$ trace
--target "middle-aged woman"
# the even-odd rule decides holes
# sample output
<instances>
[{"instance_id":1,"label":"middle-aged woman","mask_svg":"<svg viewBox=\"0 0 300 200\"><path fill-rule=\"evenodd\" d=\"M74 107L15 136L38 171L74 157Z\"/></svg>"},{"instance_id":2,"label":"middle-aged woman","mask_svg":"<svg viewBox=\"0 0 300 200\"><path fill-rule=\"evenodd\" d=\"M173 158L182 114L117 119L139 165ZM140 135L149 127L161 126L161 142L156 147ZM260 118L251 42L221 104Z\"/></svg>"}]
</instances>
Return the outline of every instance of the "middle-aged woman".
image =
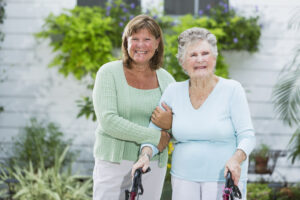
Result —
<instances>
[{"instance_id":1,"label":"middle-aged woman","mask_svg":"<svg viewBox=\"0 0 300 200\"><path fill-rule=\"evenodd\" d=\"M166 170L167 156L167 149L165 149L169 141L170 137L167 132L148 127L151 120L151 115L158 103L164 90L174 79L168 72L161 68L163 57L163 37L162 32L159 26L151 17L144 15L140 15L135 17L127 24L123 33L122 42L122 52L123 56L122 60L108 63L102 66L98 71L93 91L93 100L95 112L99 123L95 134L96 138L94 149L95 164L93 175L93 200L110 200L125 199L125 190L130 188L131 184L131 168L134 162L138 160L140 145L142 143L149 143L157 147L162 152L152 158L150 165L151 171L143 176L143 184L145 191L141 199L154 200L159 200L161 195ZM172 120L172 113L167 119ZM142 157L148 157L145 153ZM162 124L161 128L165 128Z\"/></svg>"},{"instance_id":2,"label":"middle-aged woman","mask_svg":"<svg viewBox=\"0 0 300 200\"><path fill-rule=\"evenodd\" d=\"M170 84L162 96L161 101L166 103L173 110L172 132L173 136L176 141L172 158L171 172L172 178L172 200L190 199L197 200L218 200L222 199L222 191L224 187L225 176L230 169L235 185L238 185L242 193L243 199L246 199L246 189L248 161L248 157L255 145L255 136L252 124L246 96L244 90L239 82L232 80L225 79L214 74L217 56L217 41L215 36L207 30L203 28L191 28L181 33L178 40L178 52L177 57L184 70L189 76L189 80ZM137 163L133 166L133 171L140 167L144 170L149 166L149 160L145 157L141 157ZM151 155L155 155L157 151L155 147L147 144L143 144L142 152ZM152 116L152 122L159 126L158 114L163 111L157 108Z\"/></svg>"}]
</instances>

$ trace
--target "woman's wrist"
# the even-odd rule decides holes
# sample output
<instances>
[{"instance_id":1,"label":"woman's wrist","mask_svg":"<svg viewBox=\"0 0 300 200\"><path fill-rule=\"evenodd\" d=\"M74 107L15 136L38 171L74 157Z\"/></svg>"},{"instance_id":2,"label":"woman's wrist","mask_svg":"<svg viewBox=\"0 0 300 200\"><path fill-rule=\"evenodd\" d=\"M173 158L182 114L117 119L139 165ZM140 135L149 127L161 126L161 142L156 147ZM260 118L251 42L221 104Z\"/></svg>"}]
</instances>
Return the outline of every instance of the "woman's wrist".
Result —
<instances>
[{"instance_id":1,"label":"woman's wrist","mask_svg":"<svg viewBox=\"0 0 300 200\"><path fill-rule=\"evenodd\" d=\"M139 157L139 158L144 157L144 156L148 158L149 162L151 159L151 155L145 152L142 152Z\"/></svg>"},{"instance_id":2,"label":"woman's wrist","mask_svg":"<svg viewBox=\"0 0 300 200\"><path fill-rule=\"evenodd\" d=\"M141 158L143 156L147 156L149 160L151 160L152 154L152 148L148 146L144 146L141 151L139 158Z\"/></svg>"},{"instance_id":3,"label":"woman's wrist","mask_svg":"<svg viewBox=\"0 0 300 200\"><path fill-rule=\"evenodd\" d=\"M245 152L243 150L239 149L237 149L234 155L234 156L240 164L245 160L246 160L247 156Z\"/></svg>"}]
</instances>

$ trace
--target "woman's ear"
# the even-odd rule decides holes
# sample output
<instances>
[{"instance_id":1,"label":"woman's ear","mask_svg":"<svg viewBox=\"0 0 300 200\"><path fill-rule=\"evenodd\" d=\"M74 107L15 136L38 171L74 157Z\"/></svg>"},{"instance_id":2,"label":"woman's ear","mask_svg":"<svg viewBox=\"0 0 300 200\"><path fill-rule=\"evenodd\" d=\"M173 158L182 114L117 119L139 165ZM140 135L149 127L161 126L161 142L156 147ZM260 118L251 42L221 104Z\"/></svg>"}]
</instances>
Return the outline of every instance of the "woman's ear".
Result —
<instances>
[{"instance_id":1,"label":"woman's ear","mask_svg":"<svg viewBox=\"0 0 300 200\"><path fill-rule=\"evenodd\" d=\"M159 45L161 41L161 38L157 38L156 40L155 49L158 49Z\"/></svg>"}]
</instances>

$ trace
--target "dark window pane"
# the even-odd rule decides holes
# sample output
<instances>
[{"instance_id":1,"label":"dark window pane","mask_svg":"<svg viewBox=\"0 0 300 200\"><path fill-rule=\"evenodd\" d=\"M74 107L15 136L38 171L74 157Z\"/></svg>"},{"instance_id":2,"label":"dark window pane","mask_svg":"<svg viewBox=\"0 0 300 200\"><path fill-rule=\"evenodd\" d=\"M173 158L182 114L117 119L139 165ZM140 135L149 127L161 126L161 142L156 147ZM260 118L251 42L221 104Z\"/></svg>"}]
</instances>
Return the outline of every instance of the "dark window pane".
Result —
<instances>
[{"instance_id":1,"label":"dark window pane","mask_svg":"<svg viewBox=\"0 0 300 200\"><path fill-rule=\"evenodd\" d=\"M98 6L105 7L105 2L106 4L107 0L77 0L77 5L80 6Z\"/></svg>"},{"instance_id":2,"label":"dark window pane","mask_svg":"<svg viewBox=\"0 0 300 200\"><path fill-rule=\"evenodd\" d=\"M105 7L106 2L108 2L108 0L77 0L77 5L80 6L100 6ZM134 3L136 5L140 6L140 0L124 0L122 1L129 4Z\"/></svg>"},{"instance_id":3,"label":"dark window pane","mask_svg":"<svg viewBox=\"0 0 300 200\"><path fill-rule=\"evenodd\" d=\"M194 10L195 0L184 0L186 1L178 0L165 0L164 3L164 10L166 14L176 15L193 14L194 14L195 11ZM198 7L197 11L201 10L204 12L202 13L208 14L210 7L214 7L215 6L220 2L225 2L223 1L225 0L198 0ZM225 1L228 4L228 0Z\"/></svg>"},{"instance_id":4,"label":"dark window pane","mask_svg":"<svg viewBox=\"0 0 300 200\"><path fill-rule=\"evenodd\" d=\"M165 0L164 3L164 9L166 14L177 15L186 14L188 13L193 14L194 12L194 0L183 0L185 1L179 0Z\"/></svg>"}]
</instances>

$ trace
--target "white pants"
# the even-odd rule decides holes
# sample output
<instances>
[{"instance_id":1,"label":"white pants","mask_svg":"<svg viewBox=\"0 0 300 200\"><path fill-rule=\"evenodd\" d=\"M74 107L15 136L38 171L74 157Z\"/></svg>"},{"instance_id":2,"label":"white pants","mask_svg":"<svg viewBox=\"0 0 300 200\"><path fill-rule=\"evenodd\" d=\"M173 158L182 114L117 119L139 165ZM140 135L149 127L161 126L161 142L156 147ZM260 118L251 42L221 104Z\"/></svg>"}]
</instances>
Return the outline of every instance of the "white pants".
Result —
<instances>
[{"instance_id":1,"label":"white pants","mask_svg":"<svg viewBox=\"0 0 300 200\"><path fill-rule=\"evenodd\" d=\"M96 159L93 174L93 200L125 200L125 189L131 189L132 179L131 174L131 170L134 163L133 161L122 160L121 163L115 163ZM147 173L142 175L142 183L144 190L144 194L139 196L139 200L160 200L166 172L166 167L162 168L158 168L158 161L151 161L150 164L151 171Z\"/></svg>"},{"instance_id":2,"label":"white pants","mask_svg":"<svg viewBox=\"0 0 300 200\"><path fill-rule=\"evenodd\" d=\"M198 200L223 200L222 193L223 195L224 182L198 182L188 181L181 179L172 176L171 180L172 182L172 200L181 200L185 199ZM243 182L240 181L238 186L242 194L242 200L246 200L246 182L247 181Z\"/></svg>"}]
</instances>

